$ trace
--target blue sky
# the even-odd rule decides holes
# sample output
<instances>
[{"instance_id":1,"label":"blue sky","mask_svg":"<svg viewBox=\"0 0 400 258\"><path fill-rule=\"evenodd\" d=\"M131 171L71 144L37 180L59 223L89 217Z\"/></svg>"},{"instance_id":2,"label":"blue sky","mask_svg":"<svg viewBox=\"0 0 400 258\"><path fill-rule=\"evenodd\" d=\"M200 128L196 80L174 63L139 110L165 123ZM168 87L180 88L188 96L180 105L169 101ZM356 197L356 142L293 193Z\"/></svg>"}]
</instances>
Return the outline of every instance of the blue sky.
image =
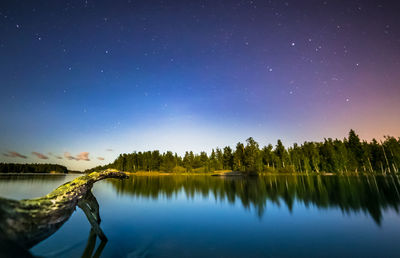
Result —
<instances>
[{"instance_id":1,"label":"blue sky","mask_svg":"<svg viewBox=\"0 0 400 258\"><path fill-rule=\"evenodd\" d=\"M400 128L399 104L400 34L396 6L372 2L344 1L117 1L59 1L52 3L45 1L5 1L0 4L0 73L2 93L0 97L0 150L2 154L0 162L55 162L66 165L72 169L83 169L111 162L119 153L156 149L181 153L188 149L197 152L227 145L233 146L251 136L262 144L275 143L279 137L287 145L297 142L321 140L325 137L343 138L352 127L366 140L387 135L399 136ZM49 159L42 159L31 152L43 153ZM82 152L87 152L85 160L76 158ZM21 153L26 159L9 154L13 152ZM68 160L66 152L75 158Z\"/></svg>"}]
</instances>

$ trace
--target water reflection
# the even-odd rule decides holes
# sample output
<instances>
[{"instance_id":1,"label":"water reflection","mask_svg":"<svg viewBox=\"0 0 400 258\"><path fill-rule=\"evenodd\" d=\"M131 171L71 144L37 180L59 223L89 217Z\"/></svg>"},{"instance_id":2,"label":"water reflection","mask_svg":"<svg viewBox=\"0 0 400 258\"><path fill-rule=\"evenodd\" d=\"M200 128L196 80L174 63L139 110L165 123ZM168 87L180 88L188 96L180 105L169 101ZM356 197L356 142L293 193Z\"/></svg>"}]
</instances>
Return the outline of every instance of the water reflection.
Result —
<instances>
[{"instance_id":1,"label":"water reflection","mask_svg":"<svg viewBox=\"0 0 400 258\"><path fill-rule=\"evenodd\" d=\"M383 210L391 209L398 213L400 204L399 181L398 176L323 176L319 175L309 176L275 175L277 176L261 176L254 178L195 176L158 176L153 177L133 176L124 181L112 180L107 181L113 185L119 194L157 199L162 195L170 198L183 191L187 198L193 198L199 194L207 198L211 193L219 201L227 201L231 203L240 202L243 207L248 209L253 207L260 218L268 211L267 201L280 205L284 204L291 212L295 202L301 202L308 206L313 205L321 209L339 208L344 213L353 213L362 212L370 215L377 225L381 225Z\"/></svg>"},{"instance_id":2,"label":"water reflection","mask_svg":"<svg viewBox=\"0 0 400 258\"><path fill-rule=\"evenodd\" d=\"M96 250L95 250L97 235L94 229L92 228L91 228L87 242L85 249L82 255L82 258L96 257L100 257L101 254L104 249L105 245L106 245L107 241L102 240L100 244L97 248Z\"/></svg>"}]
</instances>

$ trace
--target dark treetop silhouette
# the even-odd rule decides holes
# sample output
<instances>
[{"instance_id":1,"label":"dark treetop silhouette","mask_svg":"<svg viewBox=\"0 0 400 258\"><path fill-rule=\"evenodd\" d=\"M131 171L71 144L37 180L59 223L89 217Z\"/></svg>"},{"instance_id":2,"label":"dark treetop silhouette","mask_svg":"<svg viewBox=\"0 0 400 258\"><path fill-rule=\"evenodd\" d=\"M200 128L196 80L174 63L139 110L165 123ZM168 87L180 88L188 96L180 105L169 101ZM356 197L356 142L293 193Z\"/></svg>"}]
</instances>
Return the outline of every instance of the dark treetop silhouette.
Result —
<instances>
[{"instance_id":1,"label":"dark treetop silhouette","mask_svg":"<svg viewBox=\"0 0 400 258\"><path fill-rule=\"evenodd\" d=\"M68 171L67 167L61 165L55 164L28 164L6 163L0 163L0 173L49 173L53 172L60 173L68 173Z\"/></svg>"}]
</instances>

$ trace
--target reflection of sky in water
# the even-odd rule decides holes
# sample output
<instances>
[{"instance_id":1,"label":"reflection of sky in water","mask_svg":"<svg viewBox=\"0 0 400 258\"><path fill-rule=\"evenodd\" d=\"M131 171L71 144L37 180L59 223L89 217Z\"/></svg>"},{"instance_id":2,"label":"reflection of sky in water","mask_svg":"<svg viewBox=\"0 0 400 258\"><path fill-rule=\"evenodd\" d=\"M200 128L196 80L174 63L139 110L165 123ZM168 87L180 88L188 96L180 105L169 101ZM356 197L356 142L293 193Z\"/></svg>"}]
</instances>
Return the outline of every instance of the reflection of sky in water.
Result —
<instances>
[{"instance_id":1,"label":"reflection of sky in water","mask_svg":"<svg viewBox=\"0 0 400 258\"><path fill-rule=\"evenodd\" d=\"M357 256L394 257L400 252L400 247L392 241L400 235L400 216L391 208L382 209L382 221L380 227L367 212L351 211L345 214L339 207L331 206L322 208L314 204L305 205L303 201L295 198L291 211L283 200L277 203L267 199L263 215L259 216L252 204L248 210L237 197L233 203L224 198L216 198L211 190L206 196L197 191L189 197L183 189L179 189L171 195L159 194L157 198L134 195L119 190L111 182L97 182L92 189L99 203L102 221L101 226L109 240L103 250L102 257L141 257L145 256L188 257L222 256L227 257L290 256ZM31 249L32 254L57 257L75 257L81 255L86 245L90 229L90 225L82 211L78 208L71 218L51 237ZM36 186L43 187L44 183L40 180ZM58 183L51 181L48 186ZM6 184L0 182L0 187ZM14 186L14 190L21 189ZM2 192L6 189L1 187Z\"/></svg>"},{"instance_id":2,"label":"reflection of sky in water","mask_svg":"<svg viewBox=\"0 0 400 258\"><path fill-rule=\"evenodd\" d=\"M28 199L43 196L49 193L56 188L64 183L72 180L79 175L77 174L75 175L44 175L36 176L18 175L14 176L0 175L0 196L6 198L19 200L24 199Z\"/></svg>"}]
</instances>

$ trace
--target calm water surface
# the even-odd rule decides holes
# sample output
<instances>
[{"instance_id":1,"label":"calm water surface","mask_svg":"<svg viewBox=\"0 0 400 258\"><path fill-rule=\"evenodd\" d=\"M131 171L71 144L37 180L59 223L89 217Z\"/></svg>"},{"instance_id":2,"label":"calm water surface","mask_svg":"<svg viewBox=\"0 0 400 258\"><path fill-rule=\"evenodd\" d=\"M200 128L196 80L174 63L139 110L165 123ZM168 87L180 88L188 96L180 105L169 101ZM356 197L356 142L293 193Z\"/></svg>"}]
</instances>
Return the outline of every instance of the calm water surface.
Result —
<instances>
[{"instance_id":1,"label":"calm water surface","mask_svg":"<svg viewBox=\"0 0 400 258\"><path fill-rule=\"evenodd\" d=\"M317 256L330 257L398 257L400 252L398 241L400 234L400 208L399 181L397 177L349 176L261 176L257 178L226 178L206 176L169 176L147 177L133 176L124 181L109 180L96 183L92 190L100 206L101 226L109 241L101 246L98 239L95 247L90 234L90 225L82 211L78 208L66 223L53 235L31 249L31 254L48 257L79 257L91 248L103 257L303 257ZM61 184L77 176L32 176L0 177L0 196L8 198L18 199L38 197L46 194Z\"/></svg>"}]
</instances>

